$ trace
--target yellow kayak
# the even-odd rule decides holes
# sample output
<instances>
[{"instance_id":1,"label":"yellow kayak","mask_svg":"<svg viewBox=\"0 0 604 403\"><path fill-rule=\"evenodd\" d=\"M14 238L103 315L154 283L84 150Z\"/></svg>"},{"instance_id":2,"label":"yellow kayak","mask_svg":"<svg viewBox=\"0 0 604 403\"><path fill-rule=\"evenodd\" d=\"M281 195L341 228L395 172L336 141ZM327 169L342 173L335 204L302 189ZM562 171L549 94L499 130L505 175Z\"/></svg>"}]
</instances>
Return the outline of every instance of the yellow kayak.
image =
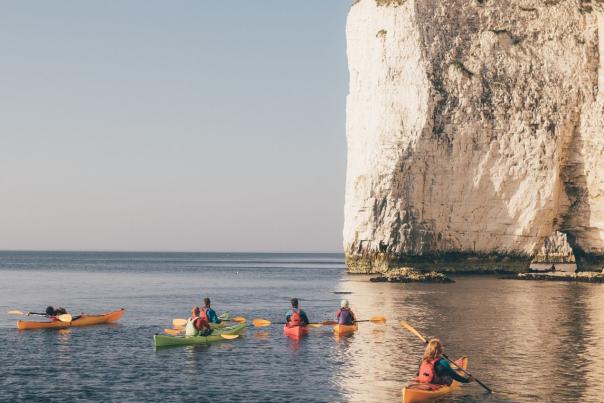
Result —
<instances>
[{"instance_id":1,"label":"yellow kayak","mask_svg":"<svg viewBox=\"0 0 604 403\"><path fill-rule=\"evenodd\" d=\"M460 383L454 380L451 385L439 385L423 383L417 383L415 382L411 383L402 389L402 403L407 403L420 402L448 394L460 388ZM463 357L454 362L466 370L469 363L467 357ZM461 370L456 372L461 374Z\"/></svg>"},{"instance_id":2,"label":"yellow kayak","mask_svg":"<svg viewBox=\"0 0 604 403\"><path fill-rule=\"evenodd\" d=\"M341 325L339 324L334 326L334 334L342 336L343 335L350 334L358 330L358 325L355 323L351 325Z\"/></svg>"}]
</instances>

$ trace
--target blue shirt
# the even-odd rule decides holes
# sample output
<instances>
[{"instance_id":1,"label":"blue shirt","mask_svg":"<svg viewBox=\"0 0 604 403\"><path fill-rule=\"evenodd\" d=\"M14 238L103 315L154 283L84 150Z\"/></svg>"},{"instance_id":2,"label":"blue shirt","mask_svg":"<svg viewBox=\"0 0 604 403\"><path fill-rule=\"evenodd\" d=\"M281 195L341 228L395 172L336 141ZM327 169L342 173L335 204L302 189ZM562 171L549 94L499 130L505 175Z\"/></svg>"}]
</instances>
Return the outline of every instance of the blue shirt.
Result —
<instances>
[{"instance_id":1,"label":"blue shirt","mask_svg":"<svg viewBox=\"0 0 604 403\"><path fill-rule=\"evenodd\" d=\"M222 322L221 321L218 317L216 313L213 309L209 308L207 308L206 314L209 322L212 323L218 324Z\"/></svg>"},{"instance_id":2,"label":"blue shirt","mask_svg":"<svg viewBox=\"0 0 604 403\"><path fill-rule=\"evenodd\" d=\"M468 383L469 379L457 373L443 357L435 363L434 369L436 373L439 377L443 377L443 376L452 378L452 379L462 383Z\"/></svg>"}]
</instances>

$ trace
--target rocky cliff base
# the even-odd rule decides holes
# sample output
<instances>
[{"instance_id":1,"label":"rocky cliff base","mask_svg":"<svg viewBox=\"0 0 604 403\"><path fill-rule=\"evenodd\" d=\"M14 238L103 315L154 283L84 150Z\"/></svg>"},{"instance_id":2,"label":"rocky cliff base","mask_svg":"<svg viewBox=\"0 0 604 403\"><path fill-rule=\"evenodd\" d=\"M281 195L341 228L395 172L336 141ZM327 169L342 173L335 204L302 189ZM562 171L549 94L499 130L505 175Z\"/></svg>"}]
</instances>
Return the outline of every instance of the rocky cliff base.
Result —
<instances>
[{"instance_id":1,"label":"rocky cliff base","mask_svg":"<svg viewBox=\"0 0 604 403\"><path fill-rule=\"evenodd\" d=\"M418 256L396 256L386 253L369 253L361 256L346 255L346 264L349 272L357 274L377 274L393 272L395 273L401 270L409 269L420 272L465 273L520 273L529 271L530 256L490 254L452 253Z\"/></svg>"},{"instance_id":2,"label":"rocky cliff base","mask_svg":"<svg viewBox=\"0 0 604 403\"><path fill-rule=\"evenodd\" d=\"M502 277L502 278L506 279L529 280L554 281L580 282L599 283L604 283L604 273L596 272L581 272L577 273L523 273Z\"/></svg>"},{"instance_id":3,"label":"rocky cliff base","mask_svg":"<svg viewBox=\"0 0 604 403\"><path fill-rule=\"evenodd\" d=\"M455 282L444 274L434 271L430 272L423 272L415 270L411 268L400 268L369 279L373 282L408 283L452 283Z\"/></svg>"}]
</instances>

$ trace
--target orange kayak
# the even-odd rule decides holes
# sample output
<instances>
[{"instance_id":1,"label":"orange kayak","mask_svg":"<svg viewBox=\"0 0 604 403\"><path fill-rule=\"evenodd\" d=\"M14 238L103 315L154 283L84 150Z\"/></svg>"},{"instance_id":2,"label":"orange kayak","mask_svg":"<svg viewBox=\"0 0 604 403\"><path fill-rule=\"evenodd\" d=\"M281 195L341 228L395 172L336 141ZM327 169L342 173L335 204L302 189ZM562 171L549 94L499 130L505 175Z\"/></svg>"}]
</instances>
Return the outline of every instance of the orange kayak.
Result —
<instances>
[{"instance_id":1,"label":"orange kayak","mask_svg":"<svg viewBox=\"0 0 604 403\"><path fill-rule=\"evenodd\" d=\"M305 326L293 326L289 327L288 325L284 325L284 334L289 337L295 339L299 339L303 336L308 334L308 328Z\"/></svg>"},{"instance_id":2,"label":"orange kayak","mask_svg":"<svg viewBox=\"0 0 604 403\"><path fill-rule=\"evenodd\" d=\"M71 322L51 321L38 322L34 321L17 321L17 328L21 330L52 328L66 328L71 327L96 325L101 324L114 322L120 319L123 315L125 311L123 307L118 310L99 315L82 315Z\"/></svg>"},{"instance_id":3,"label":"orange kayak","mask_svg":"<svg viewBox=\"0 0 604 403\"><path fill-rule=\"evenodd\" d=\"M355 323L351 325L341 325L339 324L334 326L334 334L337 335L344 335L351 334L356 331L358 330L358 325Z\"/></svg>"},{"instance_id":4,"label":"orange kayak","mask_svg":"<svg viewBox=\"0 0 604 403\"><path fill-rule=\"evenodd\" d=\"M403 388L402 393L402 403L407 403L420 402L448 394L460 388L460 383L454 380L451 385L439 385L423 383L412 383ZM468 362L467 357L463 357L454 362L467 370ZM456 372L461 374L461 370Z\"/></svg>"}]
</instances>

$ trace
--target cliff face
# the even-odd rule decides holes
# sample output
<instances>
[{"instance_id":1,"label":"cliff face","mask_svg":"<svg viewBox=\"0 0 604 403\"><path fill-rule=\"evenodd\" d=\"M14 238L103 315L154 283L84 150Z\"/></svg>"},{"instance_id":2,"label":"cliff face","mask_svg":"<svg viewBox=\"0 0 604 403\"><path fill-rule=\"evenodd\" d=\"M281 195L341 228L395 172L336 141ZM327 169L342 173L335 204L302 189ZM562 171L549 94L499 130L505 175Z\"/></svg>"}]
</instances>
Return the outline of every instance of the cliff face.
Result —
<instances>
[{"instance_id":1,"label":"cliff face","mask_svg":"<svg viewBox=\"0 0 604 403\"><path fill-rule=\"evenodd\" d=\"M496 268L521 269L553 244L547 240L564 233L580 266L601 265L604 255L604 0L362 0L351 6L347 26L350 91L347 102L347 130L348 152L344 238L349 270L353 272L378 272L395 266ZM564 250L548 252L548 257L568 253Z\"/></svg>"}]
</instances>

